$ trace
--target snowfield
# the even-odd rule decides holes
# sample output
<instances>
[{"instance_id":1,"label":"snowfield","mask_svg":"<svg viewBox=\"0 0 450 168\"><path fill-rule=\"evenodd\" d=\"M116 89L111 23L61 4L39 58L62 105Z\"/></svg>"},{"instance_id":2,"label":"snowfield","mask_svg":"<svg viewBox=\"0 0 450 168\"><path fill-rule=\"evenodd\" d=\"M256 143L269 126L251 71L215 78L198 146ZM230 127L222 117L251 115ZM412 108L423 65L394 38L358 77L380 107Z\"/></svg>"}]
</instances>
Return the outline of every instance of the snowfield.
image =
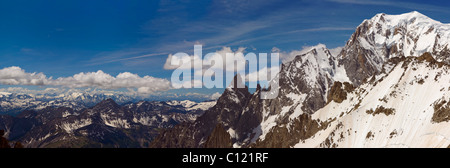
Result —
<instances>
[{"instance_id":1,"label":"snowfield","mask_svg":"<svg viewBox=\"0 0 450 168\"><path fill-rule=\"evenodd\" d=\"M432 121L434 111L434 104L440 100L450 101L450 92L449 87L450 79L449 66L444 66L438 69L437 65L430 66L426 63L420 63L413 61L404 69L400 63L389 73L376 82L364 84L348 95L347 99L340 103L332 102L312 115L313 119L324 121L334 120L326 129L319 132L309 139L300 142L292 147L366 147L370 148L387 147L447 147L450 143L450 123L445 121L437 123ZM366 112L382 106L388 108L394 109L394 113L389 115L381 113L374 115Z\"/></svg>"}]
</instances>

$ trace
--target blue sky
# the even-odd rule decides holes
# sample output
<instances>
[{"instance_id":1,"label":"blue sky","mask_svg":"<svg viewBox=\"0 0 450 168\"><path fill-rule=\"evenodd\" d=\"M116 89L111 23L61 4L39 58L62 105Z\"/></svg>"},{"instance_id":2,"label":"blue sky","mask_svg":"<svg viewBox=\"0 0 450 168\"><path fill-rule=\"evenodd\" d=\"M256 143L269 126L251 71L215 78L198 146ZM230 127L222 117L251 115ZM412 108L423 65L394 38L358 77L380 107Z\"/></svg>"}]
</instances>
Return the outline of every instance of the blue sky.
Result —
<instances>
[{"instance_id":1,"label":"blue sky","mask_svg":"<svg viewBox=\"0 0 450 168\"><path fill-rule=\"evenodd\" d=\"M240 47L246 47L249 52L270 52L274 46L286 52L321 43L325 44L330 48L343 46L358 25L365 19L369 19L378 13L397 14L409 12L415 10L444 23L450 23L450 1L415 1L319 0L309 1L275 0L175 0L129 1L103 0L25 1L18 0L14 1L0 0L0 68L16 66L27 72L40 72L52 78L67 77L83 72L95 72L100 71L115 76L123 72L128 72L142 76L149 76L157 78L170 79L173 70L165 70L163 67L168 55L180 52L193 53L193 44L203 44L204 53L219 50L223 47L230 47L234 50ZM214 93L219 90L195 89L180 89L168 91L172 93L201 92L206 93ZM10 87L9 84L1 87Z\"/></svg>"}]
</instances>

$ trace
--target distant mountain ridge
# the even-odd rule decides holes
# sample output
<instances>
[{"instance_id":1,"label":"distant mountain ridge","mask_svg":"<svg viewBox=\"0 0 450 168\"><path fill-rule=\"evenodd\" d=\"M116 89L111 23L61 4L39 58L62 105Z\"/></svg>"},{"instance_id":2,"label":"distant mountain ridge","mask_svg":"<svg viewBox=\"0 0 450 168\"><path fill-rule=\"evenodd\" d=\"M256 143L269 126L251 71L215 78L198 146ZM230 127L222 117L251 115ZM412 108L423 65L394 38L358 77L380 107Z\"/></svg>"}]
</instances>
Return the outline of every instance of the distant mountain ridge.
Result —
<instances>
[{"instance_id":1,"label":"distant mountain ridge","mask_svg":"<svg viewBox=\"0 0 450 168\"><path fill-rule=\"evenodd\" d=\"M106 99L90 108L78 110L66 107L47 107L37 111L31 110L27 110L22 112L16 116L4 115L0 115L0 129L5 130L5 136L12 141L20 141L26 147L101 147L148 147L149 143L158 133L160 129L173 127L175 125L186 122L191 122L201 115L207 109L215 104L215 101L197 103L190 101L151 102L145 101L140 101L136 103L131 103L121 106L111 99Z\"/></svg>"},{"instance_id":2,"label":"distant mountain ridge","mask_svg":"<svg viewBox=\"0 0 450 168\"><path fill-rule=\"evenodd\" d=\"M25 110L40 110L50 106L51 107L66 107L71 108L75 110L79 110L91 107L102 101L107 99L111 99L120 104L136 103L143 100L148 101L164 101L169 98L161 98L154 97L142 98L134 96L130 96L125 94L115 93L94 93L73 91L69 91L64 93L58 94L51 93L41 94L20 93L0 92L0 115L3 114L16 115L21 112ZM170 101L177 102L192 102L189 104L198 104L195 102L215 101L211 98L203 97L206 95L198 95L198 97L194 96L186 97L182 96L166 101L169 103Z\"/></svg>"},{"instance_id":3,"label":"distant mountain ridge","mask_svg":"<svg viewBox=\"0 0 450 168\"><path fill-rule=\"evenodd\" d=\"M72 92L65 94L48 94L38 95L22 93L16 93L0 92L0 114L10 114L14 115L19 113L25 110L40 110L50 106L53 107L67 107L71 108L75 110L79 110L85 108L91 107L100 102L107 99L112 99L118 103L121 104L129 102L136 101L136 99L129 96L118 94L93 94L77 92Z\"/></svg>"}]
</instances>

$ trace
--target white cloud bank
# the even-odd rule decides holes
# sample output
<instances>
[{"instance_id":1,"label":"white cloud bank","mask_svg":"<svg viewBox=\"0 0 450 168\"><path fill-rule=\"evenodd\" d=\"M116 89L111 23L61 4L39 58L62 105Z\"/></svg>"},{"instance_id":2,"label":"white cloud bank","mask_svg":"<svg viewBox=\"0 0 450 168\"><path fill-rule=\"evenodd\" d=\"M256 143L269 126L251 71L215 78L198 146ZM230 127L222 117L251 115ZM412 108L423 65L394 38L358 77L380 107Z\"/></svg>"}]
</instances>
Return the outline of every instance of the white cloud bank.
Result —
<instances>
[{"instance_id":1,"label":"white cloud bank","mask_svg":"<svg viewBox=\"0 0 450 168\"><path fill-rule=\"evenodd\" d=\"M22 69L19 67L14 66L12 67L8 67L0 70L0 84L9 85L45 85L46 82L51 79L47 78L43 73L27 73Z\"/></svg>"},{"instance_id":2,"label":"white cloud bank","mask_svg":"<svg viewBox=\"0 0 450 168\"><path fill-rule=\"evenodd\" d=\"M235 71L246 77L246 81L251 82L264 82L272 78L268 76L269 72L273 73L273 76L278 73L279 69L278 65L271 65L270 69L267 65L259 65L261 60L264 59L263 63L267 63L268 60L268 55L270 59L271 54L263 55L260 58L260 55L255 53L246 53L246 48L240 47L236 50L233 51L230 47L221 47L223 48L212 53L202 53L204 56L194 54L192 55L182 54L168 55L168 56L164 65L164 69L169 70L187 70L194 69L194 76L199 77L204 77L203 81L197 80L193 80L193 84L189 85L192 81L172 81L172 85L176 88L180 88L184 86L190 87L194 86L202 86L202 82L209 86L217 84L211 81L205 81L205 78L209 78L215 75L215 80L219 80L217 87L223 86L222 85L223 78L230 82L224 82L227 84L231 82L234 76L234 71ZM248 74L244 75L246 72L247 67Z\"/></svg>"},{"instance_id":3,"label":"white cloud bank","mask_svg":"<svg viewBox=\"0 0 450 168\"><path fill-rule=\"evenodd\" d=\"M237 70L239 71L245 68L245 60L244 53L246 48L242 47L238 48L235 52L229 47L223 47L222 49L217 51L210 55L207 55L207 53L202 53L206 55L203 58L198 55L174 55L170 54L166 60L164 65L164 69L168 70L181 69L205 69L211 67L210 64L214 62L215 65L224 65L222 66L212 66L213 68L223 70L234 71L234 61L237 61ZM234 58L226 59L227 54L232 54L228 56L234 56ZM182 64L178 66L176 65L172 65L172 63ZM256 61L255 59L251 61Z\"/></svg>"},{"instance_id":4,"label":"white cloud bank","mask_svg":"<svg viewBox=\"0 0 450 168\"><path fill-rule=\"evenodd\" d=\"M85 87L105 89L137 89L137 94L150 94L156 91L165 91L171 89L169 80L147 76L141 77L136 74L125 72L121 73L114 77L100 70L96 72L79 73L69 77L62 77L55 79L48 77L42 73L29 73L17 66L0 69L0 84L7 85L22 85L45 86L59 86L71 88L81 88Z\"/></svg>"}]
</instances>

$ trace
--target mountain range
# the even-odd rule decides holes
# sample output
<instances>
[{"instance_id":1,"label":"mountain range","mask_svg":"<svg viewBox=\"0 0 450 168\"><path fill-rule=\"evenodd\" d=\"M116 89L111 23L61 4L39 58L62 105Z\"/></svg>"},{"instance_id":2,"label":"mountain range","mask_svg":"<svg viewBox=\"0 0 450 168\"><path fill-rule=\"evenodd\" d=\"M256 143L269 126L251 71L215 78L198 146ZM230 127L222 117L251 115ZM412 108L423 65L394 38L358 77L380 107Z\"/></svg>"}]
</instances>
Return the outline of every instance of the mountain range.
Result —
<instances>
[{"instance_id":1,"label":"mountain range","mask_svg":"<svg viewBox=\"0 0 450 168\"><path fill-rule=\"evenodd\" d=\"M60 96L56 95L40 97L23 94L0 93L1 112L14 115L0 115L0 129L5 130L5 136L12 141L20 141L26 147L143 147L166 148L243 148L342 147L450 147L450 48L450 24L444 24L434 20L417 11L398 15L378 14L371 18L363 21L356 29L339 53L332 52L323 44L311 47L280 66L280 71L271 82L278 82L278 86L279 94L275 99L260 99L260 92L269 90L258 85L255 92L250 93L248 88L236 87L242 84L241 77L236 76L217 101L197 103L190 101L137 101L125 96L113 95L88 95L78 94Z\"/></svg>"},{"instance_id":2,"label":"mountain range","mask_svg":"<svg viewBox=\"0 0 450 168\"><path fill-rule=\"evenodd\" d=\"M178 125L170 129L163 130L151 144L152 147L279 147L287 148L296 147L449 147L450 127L448 122L450 118L450 75L448 70L450 61L449 43L450 39L450 24L444 24L434 20L418 12L413 12L397 15L378 14L372 18L364 21L358 26L338 55L333 55L325 45L317 45L297 56L292 61L281 64L281 70L273 82L279 81L279 94L277 98L268 100L260 99L259 94L263 89L259 86L252 95L247 88L236 88L237 77L217 101L216 105L192 122Z\"/></svg>"},{"instance_id":3,"label":"mountain range","mask_svg":"<svg viewBox=\"0 0 450 168\"><path fill-rule=\"evenodd\" d=\"M71 108L75 110L82 110L80 109L91 107L100 102L107 99L112 99L120 104L136 101L136 99L132 97L120 94L93 94L78 92L69 92L65 94L42 94L38 95L34 94L20 93L0 92L0 114L5 114L16 115L21 112L25 110L40 110L50 106L55 107L67 107Z\"/></svg>"},{"instance_id":4,"label":"mountain range","mask_svg":"<svg viewBox=\"0 0 450 168\"><path fill-rule=\"evenodd\" d=\"M148 147L150 142L154 139L160 129L166 128L170 128L180 123L193 121L205 111L216 103L214 101L197 103L190 101L169 101L165 102L151 101L140 101L136 103L128 103L123 105L119 105L112 99L106 99L92 107L79 110L67 107L55 107L49 106L39 110L26 110L15 116L7 115L0 115L0 130L5 130L5 135L11 142L18 141L28 148L40 148L44 147L49 148L55 147L74 148L97 147L118 147L125 148Z\"/></svg>"},{"instance_id":5,"label":"mountain range","mask_svg":"<svg viewBox=\"0 0 450 168\"><path fill-rule=\"evenodd\" d=\"M197 94L175 95L177 94L172 95L168 94L159 96L150 96L143 99L139 97L118 92L95 93L76 90L70 90L56 93L48 92L50 93L29 93L18 91L10 92L0 91L0 114L16 115L25 110L40 110L50 106L53 107L67 107L78 110L94 106L104 100L111 99L120 104L135 103L143 100L146 101L180 101L191 100L188 102L199 102L212 101L215 99L209 95Z\"/></svg>"}]
</instances>

